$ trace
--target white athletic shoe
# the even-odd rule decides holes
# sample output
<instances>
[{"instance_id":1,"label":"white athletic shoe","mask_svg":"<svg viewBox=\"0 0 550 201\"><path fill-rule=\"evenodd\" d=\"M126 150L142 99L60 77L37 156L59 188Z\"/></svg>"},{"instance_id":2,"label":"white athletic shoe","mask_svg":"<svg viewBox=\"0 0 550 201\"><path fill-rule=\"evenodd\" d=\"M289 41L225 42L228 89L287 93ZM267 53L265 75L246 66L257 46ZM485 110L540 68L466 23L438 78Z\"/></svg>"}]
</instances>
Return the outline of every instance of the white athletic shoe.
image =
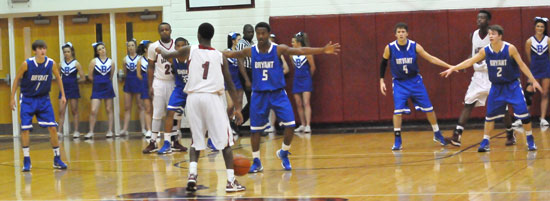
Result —
<instances>
[{"instance_id":1,"label":"white athletic shoe","mask_svg":"<svg viewBox=\"0 0 550 201\"><path fill-rule=\"evenodd\" d=\"M84 139L90 139L94 137L94 133L91 132L87 133L84 137Z\"/></svg>"},{"instance_id":2,"label":"white athletic shoe","mask_svg":"<svg viewBox=\"0 0 550 201\"><path fill-rule=\"evenodd\" d=\"M311 133L311 127L310 126L306 126L303 132L306 133Z\"/></svg>"},{"instance_id":3,"label":"white athletic shoe","mask_svg":"<svg viewBox=\"0 0 550 201\"><path fill-rule=\"evenodd\" d=\"M113 132L112 131L108 131L106 134L106 137L109 138L113 137Z\"/></svg>"},{"instance_id":4,"label":"white athletic shoe","mask_svg":"<svg viewBox=\"0 0 550 201\"><path fill-rule=\"evenodd\" d=\"M264 130L264 132L269 133L271 133L275 131L273 124L272 126L271 126L267 129Z\"/></svg>"},{"instance_id":5,"label":"white athletic shoe","mask_svg":"<svg viewBox=\"0 0 550 201\"><path fill-rule=\"evenodd\" d=\"M546 119L542 118L540 120L540 127L548 127L550 125L548 121Z\"/></svg>"},{"instance_id":6,"label":"white athletic shoe","mask_svg":"<svg viewBox=\"0 0 550 201\"><path fill-rule=\"evenodd\" d=\"M73 138L79 138L80 137L80 133L77 131L76 130L73 134Z\"/></svg>"},{"instance_id":7,"label":"white athletic shoe","mask_svg":"<svg viewBox=\"0 0 550 201\"><path fill-rule=\"evenodd\" d=\"M120 132L116 135L117 137L120 136L128 135L128 131L127 131L124 130Z\"/></svg>"},{"instance_id":8,"label":"white athletic shoe","mask_svg":"<svg viewBox=\"0 0 550 201\"><path fill-rule=\"evenodd\" d=\"M141 131L144 136L146 135L147 132L148 131L142 128L142 130Z\"/></svg>"},{"instance_id":9,"label":"white athletic shoe","mask_svg":"<svg viewBox=\"0 0 550 201\"><path fill-rule=\"evenodd\" d=\"M150 130L146 132L145 135L146 138L151 138L152 134L152 133Z\"/></svg>"},{"instance_id":10,"label":"white athletic shoe","mask_svg":"<svg viewBox=\"0 0 550 201\"><path fill-rule=\"evenodd\" d=\"M299 127L294 130L294 132L301 133L299 132L304 132L305 128L303 125L300 125Z\"/></svg>"},{"instance_id":11,"label":"white athletic shoe","mask_svg":"<svg viewBox=\"0 0 550 201\"><path fill-rule=\"evenodd\" d=\"M521 127L522 125L521 119L520 121L519 119L517 120L513 123L512 124L513 127Z\"/></svg>"}]
</instances>

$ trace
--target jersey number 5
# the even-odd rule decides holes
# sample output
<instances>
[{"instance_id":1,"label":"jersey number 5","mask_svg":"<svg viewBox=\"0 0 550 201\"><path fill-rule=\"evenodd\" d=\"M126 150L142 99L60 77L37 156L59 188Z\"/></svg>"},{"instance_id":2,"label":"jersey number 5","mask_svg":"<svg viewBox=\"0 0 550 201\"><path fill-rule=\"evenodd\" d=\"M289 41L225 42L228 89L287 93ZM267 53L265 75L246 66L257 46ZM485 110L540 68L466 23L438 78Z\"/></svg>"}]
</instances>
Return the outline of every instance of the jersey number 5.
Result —
<instances>
[{"instance_id":1,"label":"jersey number 5","mask_svg":"<svg viewBox=\"0 0 550 201\"><path fill-rule=\"evenodd\" d=\"M264 81L268 80L268 76L267 72L269 72L267 70L263 70L262 73L262 81Z\"/></svg>"},{"instance_id":2,"label":"jersey number 5","mask_svg":"<svg viewBox=\"0 0 550 201\"><path fill-rule=\"evenodd\" d=\"M206 80L208 75L209 66L209 62L207 60L202 66L204 70L203 73L203 79Z\"/></svg>"}]
</instances>

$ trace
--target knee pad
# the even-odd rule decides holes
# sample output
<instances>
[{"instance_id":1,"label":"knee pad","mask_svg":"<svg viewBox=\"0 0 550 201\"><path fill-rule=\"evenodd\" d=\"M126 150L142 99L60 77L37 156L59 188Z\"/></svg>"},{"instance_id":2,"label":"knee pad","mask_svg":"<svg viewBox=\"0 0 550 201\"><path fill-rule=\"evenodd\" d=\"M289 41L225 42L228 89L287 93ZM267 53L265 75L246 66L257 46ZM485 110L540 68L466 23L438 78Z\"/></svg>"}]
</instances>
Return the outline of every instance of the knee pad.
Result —
<instances>
[{"instance_id":1,"label":"knee pad","mask_svg":"<svg viewBox=\"0 0 550 201\"><path fill-rule=\"evenodd\" d=\"M522 124L529 124L531 122L531 118L529 117L530 118L522 119L521 120Z\"/></svg>"}]
</instances>

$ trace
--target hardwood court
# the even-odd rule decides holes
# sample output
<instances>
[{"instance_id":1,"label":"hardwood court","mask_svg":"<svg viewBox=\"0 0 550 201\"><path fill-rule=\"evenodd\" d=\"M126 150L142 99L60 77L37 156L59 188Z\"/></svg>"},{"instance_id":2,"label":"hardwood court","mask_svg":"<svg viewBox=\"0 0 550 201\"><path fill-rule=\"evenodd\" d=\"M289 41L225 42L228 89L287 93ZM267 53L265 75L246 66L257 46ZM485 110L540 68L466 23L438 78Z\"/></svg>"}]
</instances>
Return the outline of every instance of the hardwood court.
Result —
<instances>
[{"instance_id":1,"label":"hardwood court","mask_svg":"<svg viewBox=\"0 0 550 201\"><path fill-rule=\"evenodd\" d=\"M458 148L449 145L444 148L433 142L431 132L403 132L403 151L392 152L393 133L302 135L295 136L291 151L292 172L283 171L274 151L281 147L282 138L278 135L265 137L261 146L264 173L245 175L237 179L248 188L244 193L225 194L225 170L221 154L209 151L203 152L199 165L199 190L194 196L185 193L188 153L175 153L163 156L140 153L146 143L139 136L106 140L99 135L94 141L77 141L67 138L63 140L62 157L70 168L65 171L52 170L52 152L47 138L33 135L31 147L32 171L28 173L21 173L22 155L17 138L13 142L5 137L0 146L0 170L2 174L0 200L24 199L29 200L55 199L62 200L141 200L174 199L185 200L189 196L201 200L224 200L223 198L239 200L328 200L323 198L341 198L336 200L550 200L550 133L535 129L534 134L539 151L527 152L524 134L518 134L518 144L510 147L504 146L505 137L504 133L494 133L490 153L477 153L477 143L482 139L481 130L466 131L463 136L463 146ZM251 157L249 138L240 138L234 148L236 153ZM185 138L183 145L189 145L190 140ZM451 131L445 131L444 135L449 136Z\"/></svg>"}]
</instances>

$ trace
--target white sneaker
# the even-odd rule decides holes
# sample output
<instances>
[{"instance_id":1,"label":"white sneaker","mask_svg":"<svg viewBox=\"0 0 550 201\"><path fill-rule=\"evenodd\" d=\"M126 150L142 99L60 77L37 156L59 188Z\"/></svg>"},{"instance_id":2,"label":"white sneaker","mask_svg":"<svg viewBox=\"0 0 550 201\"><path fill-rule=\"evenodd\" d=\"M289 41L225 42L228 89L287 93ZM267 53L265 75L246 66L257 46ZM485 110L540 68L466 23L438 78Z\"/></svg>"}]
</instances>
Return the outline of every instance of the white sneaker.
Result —
<instances>
[{"instance_id":1,"label":"white sneaker","mask_svg":"<svg viewBox=\"0 0 550 201\"><path fill-rule=\"evenodd\" d=\"M540 127L548 127L550 125L548 121L543 118L541 118L540 121Z\"/></svg>"},{"instance_id":2,"label":"white sneaker","mask_svg":"<svg viewBox=\"0 0 550 201\"><path fill-rule=\"evenodd\" d=\"M517 120L513 123L512 124L513 127L521 127L522 125L521 119L520 121L519 119Z\"/></svg>"},{"instance_id":3,"label":"white sneaker","mask_svg":"<svg viewBox=\"0 0 550 201\"><path fill-rule=\"evenodd\" d=\"M87 133L84 137L84 139L90 139L94 137L94 133L91 132Z\"/></svg>"},{"instance_id":4,"label":"white sneaker","mask_svg":"<svg viewBox=\"0 0 550 201\"><path fill-rule=\"evenodd\" d=\"M106 137L109 138L113 137L113 132L112 131L108 131L106 134Z\"/></svg>"},{"instance_id":5,"label":"white sneaker","mask_svg":"<svg viewBox=\"0 0 550 201\"><path fill-rule=\"evenodd\" d=\"M116 135L117 137L120 136L128 135L128 131L122 130L124 131L121 131Z\"/></svg>"},{"instance_id":6,"label":"white sneaker","mask_svg":"<svg viewBox=\"0 0 550 201\"><path fill-rule=\"evenodd\" d=\"M79 138L80 137L80 133L77 131L76 130L73 134L73 138Z\"/></svg>"},{"instance_id":7,"label":"white sneaker","mask_svg":"<svg viewBox=\"0 0 550 201\"><path fill-rule=\"evenodd\" d=\"M303 132L306 133L311 133L311 127L310 126L306 126Z\"/></svg>"},{"instance_id":8,"label":"white sneaker","mask_svg":"<svg viewBox=\"0 0 550 201\"><path fill-rule=\"evenodd\" d=\"M146 130L142 128L142 130L141 131L144 136L146 135L147 131Z\"/></svg>"},{"instance_id":9,"label":"white sneaker","mask_svg":"<svg viewBox=\"0 0 550 201\"><path fill-rule=\"evenodd\" d=\"M271 126L267 129L264 130L264 132L269 133L271 133L275 131L273 124L272 126Z\"/></svg>"},{"instance_id":10,"label":"white sneaker","mask_svg":"<svg viewBox=\"0 0 550 201\"><path fill-rule=\"evenodd\" d=\"M151 138L152 134L152 133L150 130L146 132L145 135L146 138Z\"/></svg>"},{"instance_id":11,"label":"white sneaker","mask_svg":"<svg viewBox=\"0 0 550 201\"><path fill-rule=\"evenodd\" d=\"M57 132L57 136L59 137L63 137L63 133L59 132Z\"/></svg>"},{"instance_id":12,"label":"white sneaker","mask_svg":"<svg viewBox=\"0 0 550 201\"><path fill-rule=\"evenodd\" d=\"M293 131L295 132L303 132L305 129L306 128L302 125L300 126Z\"/></svg>"}]
</instances>

